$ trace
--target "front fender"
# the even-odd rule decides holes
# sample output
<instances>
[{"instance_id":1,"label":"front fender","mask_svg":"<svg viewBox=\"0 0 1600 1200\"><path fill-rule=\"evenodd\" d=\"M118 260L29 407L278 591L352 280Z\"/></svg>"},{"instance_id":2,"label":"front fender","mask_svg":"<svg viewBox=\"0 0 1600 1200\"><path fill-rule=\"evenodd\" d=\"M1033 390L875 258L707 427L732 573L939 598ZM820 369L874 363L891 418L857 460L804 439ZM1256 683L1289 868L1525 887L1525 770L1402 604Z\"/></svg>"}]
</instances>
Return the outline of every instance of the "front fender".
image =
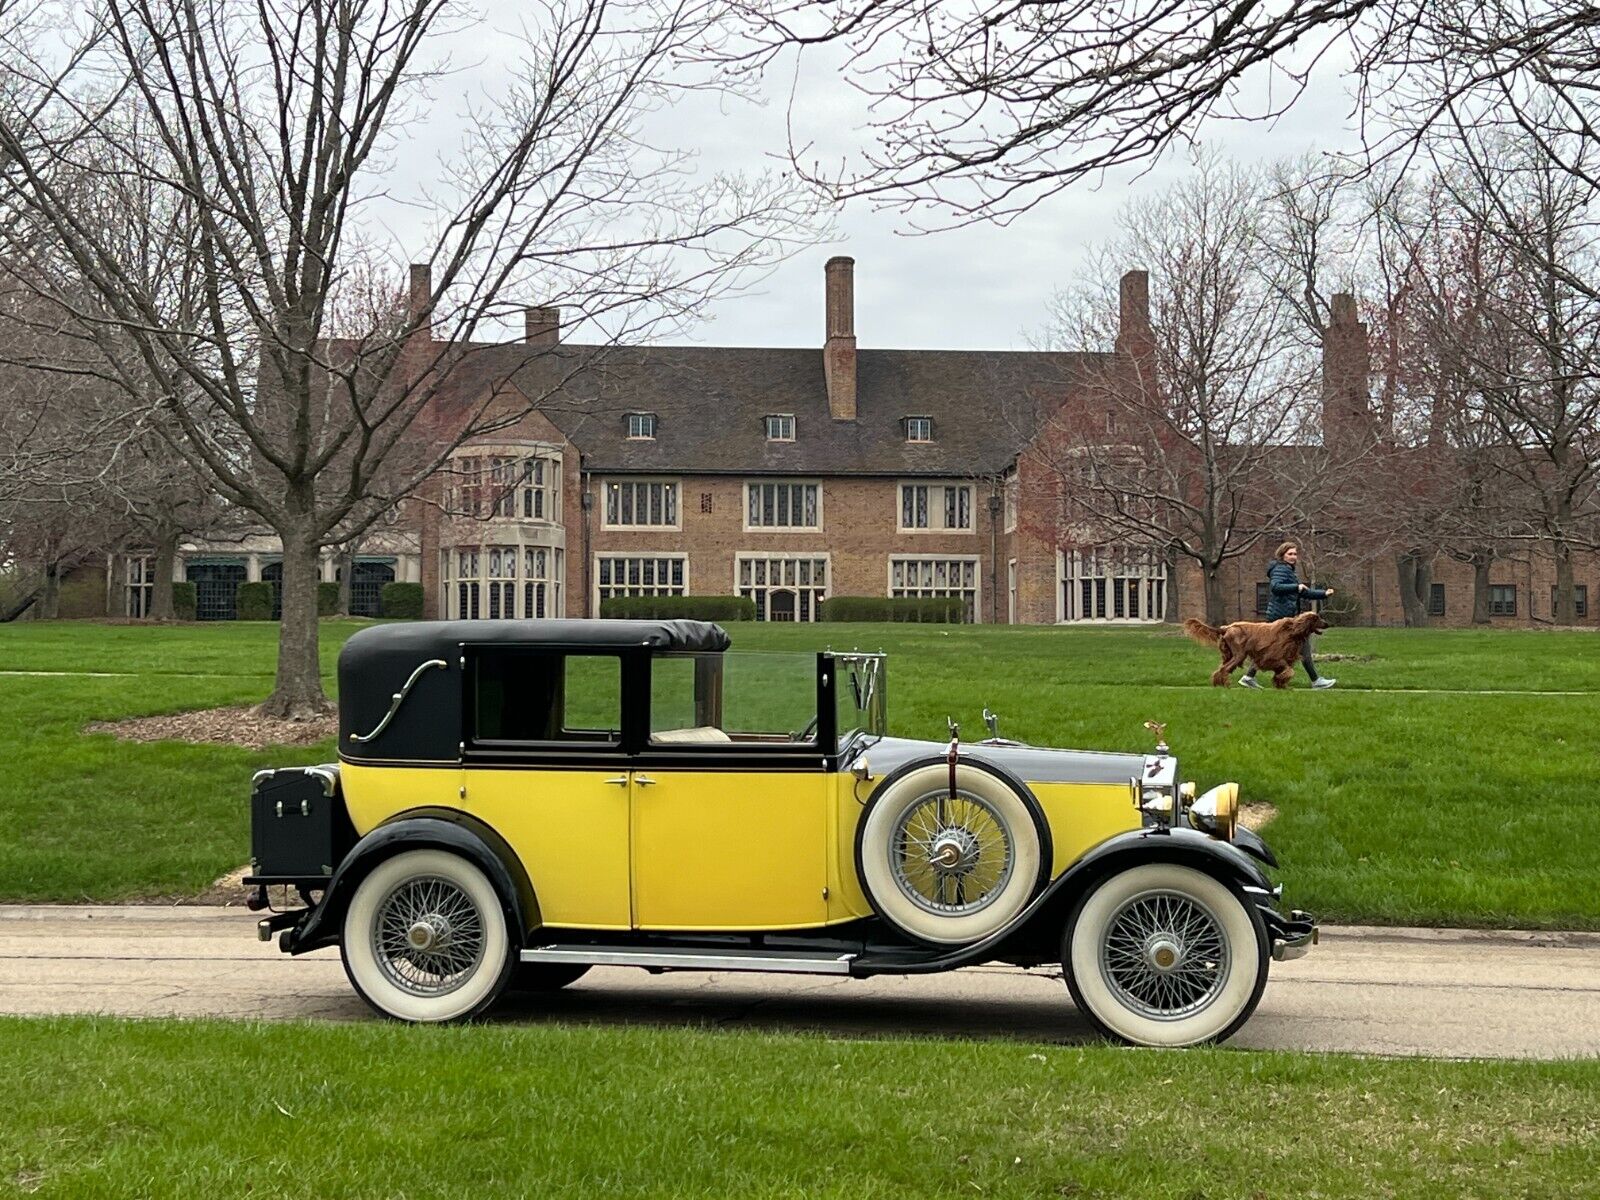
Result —
<instances>
[{"instance_id":1,"label":"front fender","mask_svg":"<svg viewBox=\"0 0 1600 1200\"><path fill-rule=\"evenodd\" d=\"M1259 905L1272 903L1273 886L1258 863L1238 847L1191 828L1151 828L1117 834L1092 849L1055 880L1006 927L974 944L931 958L892 953L861 957L852 967L852 973L862 975L885 973L908 974L934 973L996 959L1042 962L1058 960L1063 927L1075 903L1102 878L1121 869L1155 861L1190 866L1245 890Z\"/></svg>"},{"instance_id":2,"label":"front fender","mask_svg":"<svg viewBox=\"0 0 1600 1200\"><path fill-rule=\"evenodd\" d=\"M422 809L404 813L368 833L351 850L336 868L320 902L280 938L280 949L295 955L339 943L345 913L360 882L380 863L400 853L420 849L439 849L460 855L483 871L501 898L509 928L523 935L540 922L534 891L514 853L494 829L468 815L448 809Z\"/></svg>"}]
</instances>

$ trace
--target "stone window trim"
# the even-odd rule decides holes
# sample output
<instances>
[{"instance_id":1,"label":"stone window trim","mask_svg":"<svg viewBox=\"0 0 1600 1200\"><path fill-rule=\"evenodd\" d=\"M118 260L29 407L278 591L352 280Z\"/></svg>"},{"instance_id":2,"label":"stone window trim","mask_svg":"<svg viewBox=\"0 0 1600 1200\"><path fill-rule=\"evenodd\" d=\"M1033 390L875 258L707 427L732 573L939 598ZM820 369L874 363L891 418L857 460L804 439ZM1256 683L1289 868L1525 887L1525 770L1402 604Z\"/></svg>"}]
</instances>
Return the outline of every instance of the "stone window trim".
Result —
<instances>
[{"instance_id":1,"label":"stone window trim","mask_svg":"<svg viewBox=\"0 0 1600 1200\"><path fill-rule=\"evenodd\" d=\"M824 488L820 480L797 478L777 479L746 479L742 489L742 528L745 533L800 533L815 534L822 531L824 522ZM774 514L773 523L751 520L753 502L761 515L769 511ZM815 518L810 523L804 519L808 511ZM798 507L801 519L798 523L793 517ZM777 489L789 489L781 495ZM786 514L789 518L786 522L780 519Z\"/></svg>"},{"instance_id":2,"label":"stone window trim","mask_svg":"<svg viewBox=\"0 0 1600 1200\"><path fill-rule=\"evenodd\" d=\"M625 430L627 440L654 440L656 436L657 416L654 412L634 412L625 414Z\"/></svg>"},{"instance_id":3,"label":"stone window trim","mask_svg":"<svg viewBox=\"0 0 1600 1200\"><path fill-rule=\"evenodd\" d=\"M603 478L598 489L600 498L601 528L608 531L648 530L653 531L682 531L682 483L677 477L643 477L619 476ZM649 521L648 513L656 504L655 488L660 488L659 503L664 518L670 509L672 520ZM627 509L621 489L631 489L633 521L625 521L620 518ZM642 492L647 508L647 520L637 520ZM613 487L618 489L613 503Z\"/></svg>"},{"instance_id":4,"label":"stone window trim","mask_svg":"<svg viewBox=\"0 0 1600 1200\"><path fill-rule=\"evenodd\" d=\"M804 623L819 620L821 603L831 594L832 572L832 552L793 551L789 550L767 551L736 551L733 566L733 594L751 599L757 604L757 621L772 621L772 598L775 593L792 594L795 606L793 620ZM775 583L772 578L772 568L776 563L783 572L783 578ZM751 566L750 579L746 580L745 564ZM794 581L789 580L789 567L794 567ZM822 573L820 581L816 578L818 567ZM810 576L802 582L802 575Z\"/></svg>"},{"instance_id":5,"label":"stone window trim","mask_svg":"<svg viewBox=\"0 0 1600 1200\"><path fill-rule=\"evenodd\" d=\"M542 543L509 541L454 545L440 549L443 612L448 619L534 619L564 616L563 598L565 567L564 547Z\"/></svg>"},{"instance_id":6,"label":"stone window trim","mask_svg":"<svg viewBox=\"0 0 1600 1200\"><path fill-rule=\"evenodd\" d=\"M446 513L451 517L480 521L512 521L554 526L562 524L562 448L547 442L517 444L468 443L451 454L446 467Z\"/></svg>"},{"instance_id":7,"label":"stone window trim","mask_svg":"<svg viewBox=\"0 0 1600 1200\"><path fill-rule=\"evenodd\" d=\"M796 422L794 414L766 414L764 421L766 441L791 442L796 441Z\"/></svg>"},{"instance_id":8,"label":"stone window trim","mask_svg":"<svg viewBox=\"0 0 1600 1200\"><path fill-rule=\"evenodd\" d=\"M690 595L690 566L688 554L681 550L637 550L630 548L624 551L608 550L594 552L591 559L591 587L592 611L598 618L603 600L618 596ZM637 581L617 580L613 572L619 564L626 573L629 562L638 564L640 577ZM603 580L602 562L612 566L613 579ZM668 574L666 579L657 578L660 563L667 566ZM647 581L643 578L646 574L652 577Z\"/></svg>"},{"instance_id":9,"label":"stone window trim","mask_svg":"<svg viewBox=\"0 0 1600 1200\"><path fill-rule=\"evenodd\" d=\"M1122 543L1057 550L1057 622L1065 624L1155 624L1164 621L1168 581L1165 560L1157 547Z\"/></svg>"},{"instance_id":10,"label":"stone window trim","mask_svg":"<svg viewBox=\"0 0 1600 1200\"><path fill-rule=\"evenodd\" d=\"M979 555L902 555L896 554L887 559L887 595L891 598L915 598L960 597L966 601L966 619L969 624L981 621L982 585L982 561ZM897 582L897 566L901 576Z\"/></svg>"},{"instance_id":11,"label":"stone window trim","mask_svg":"<svg viewBox=\"0 0 1600 1200\"><path fill-rule=\"evenodd\" d=\"M1018 472L1014 469L1002 480L1003 507L1004 511L1003 524L1003 533L1014 533L1018 527L1020 500L1020 480Z\"/></svg>"},{"instance_id":12,"label":"stone window trim","mask_svg":"<svg viewBox=\"0 0 1600 1200\"><path fill-rule=\"evenodd\" d=\"M902 419L905 441L914 444L923 444L930 443L934 440L933 429L933 421L930 416L918 415L908 415Z\"/></svg>"},{"instance_id":13,"label":"stone window trim","mask_svg":"<svg viewBox=\"0 0 1600 1200\"><path fill-rule=\"evenodd\" d=\"M976 489L972 482L959 479L901 479L895 489L896 532L905 535L975 535L977 531L975 508ZM923 489L927 495L917 495Z\"/></svg>"}]
</instances>

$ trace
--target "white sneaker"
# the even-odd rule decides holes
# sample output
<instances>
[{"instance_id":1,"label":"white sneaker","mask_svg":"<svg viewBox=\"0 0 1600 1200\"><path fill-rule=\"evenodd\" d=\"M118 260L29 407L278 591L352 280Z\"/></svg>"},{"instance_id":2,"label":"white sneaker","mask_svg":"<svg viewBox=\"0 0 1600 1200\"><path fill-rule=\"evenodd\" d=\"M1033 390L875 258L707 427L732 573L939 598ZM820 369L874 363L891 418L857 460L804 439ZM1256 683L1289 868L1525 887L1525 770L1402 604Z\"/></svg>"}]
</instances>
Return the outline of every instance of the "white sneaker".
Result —
<instances>
[{"instance_id":1,"label":"white sneaker","mask_svg":"<svg viewBox=\"0 0 1600 1200\"><path fill-rule=\"evenodd\" d=\"M1314 681L1311 685L1313 689L1325 689L1334 687L1336 683L1335 679L1329 677L1323 676Z\"/></svg>"},{"instance_id":2,"label":"white sneaker","mask_svg":"<svg viewBox=\"0 0 1600 1200\"><path fill-rule=\"evenodd\" d=\"M1239 681L1241 686L1254 689L1260 689L1261 685L1255 677L1250 675L1243 675Z\"/></svg>"}]
</instances>

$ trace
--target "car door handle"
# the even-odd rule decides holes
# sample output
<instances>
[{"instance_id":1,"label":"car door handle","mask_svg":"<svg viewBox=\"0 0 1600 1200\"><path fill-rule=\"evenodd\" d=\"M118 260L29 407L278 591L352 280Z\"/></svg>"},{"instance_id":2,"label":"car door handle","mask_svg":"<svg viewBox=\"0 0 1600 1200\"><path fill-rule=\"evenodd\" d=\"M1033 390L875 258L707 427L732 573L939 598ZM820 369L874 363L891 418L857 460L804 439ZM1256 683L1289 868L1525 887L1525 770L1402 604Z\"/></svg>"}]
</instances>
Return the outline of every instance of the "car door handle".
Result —
<instances>
[{"instance_id":1,"label":"car door handle","mask_svg":"<svg viewBox=\"0 0 1600 1200\"><path fill-rule=\"evenodd\" d=\"M649 777L641 774L634 775L634 781L637 785L644 786L654 785L656 781Z\"/></svg>"},{"instance_id":2,"label":"car door handle","mask_svg":"<svg viewBox=\"0 0 1600 1200\"><path fill-rule=\"evenodd\" d=\"M629 782L627 774L615 777L603 781L608 785L626 786Z\"/></svg>"}]
</instances>

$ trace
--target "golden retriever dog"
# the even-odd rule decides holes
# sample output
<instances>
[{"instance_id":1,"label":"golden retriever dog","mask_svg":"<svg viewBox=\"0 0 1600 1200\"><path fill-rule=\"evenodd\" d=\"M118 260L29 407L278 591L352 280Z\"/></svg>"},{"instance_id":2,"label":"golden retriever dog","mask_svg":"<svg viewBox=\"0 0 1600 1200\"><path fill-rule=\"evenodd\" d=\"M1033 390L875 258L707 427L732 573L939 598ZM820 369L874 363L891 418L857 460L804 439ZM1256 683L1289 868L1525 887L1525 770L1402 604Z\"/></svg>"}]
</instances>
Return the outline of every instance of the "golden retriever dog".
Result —
<instances>
[{"instance_id":1,"label":"golden retriever dog","mask_svg":"<svg viewBox=\"0 0 1600 1200\"><path fill-rule=\"evenodd\" d=\"M1328 628L1327 622L1316 611L1307 611L1294 616L1271 622L1238 621L1217 628L1193 618L1184 621L1185 632L1197 642L1217 647L1221 655L1221 664L1211 677L1212 686L1228 686L1231 682L1231 674L1249 660L1258 671L1271 671L1273 685L1280 689L1288 687L1297 661L1301 658L1305 644L1311 636Z\"/></svg>"}]
</instances>

